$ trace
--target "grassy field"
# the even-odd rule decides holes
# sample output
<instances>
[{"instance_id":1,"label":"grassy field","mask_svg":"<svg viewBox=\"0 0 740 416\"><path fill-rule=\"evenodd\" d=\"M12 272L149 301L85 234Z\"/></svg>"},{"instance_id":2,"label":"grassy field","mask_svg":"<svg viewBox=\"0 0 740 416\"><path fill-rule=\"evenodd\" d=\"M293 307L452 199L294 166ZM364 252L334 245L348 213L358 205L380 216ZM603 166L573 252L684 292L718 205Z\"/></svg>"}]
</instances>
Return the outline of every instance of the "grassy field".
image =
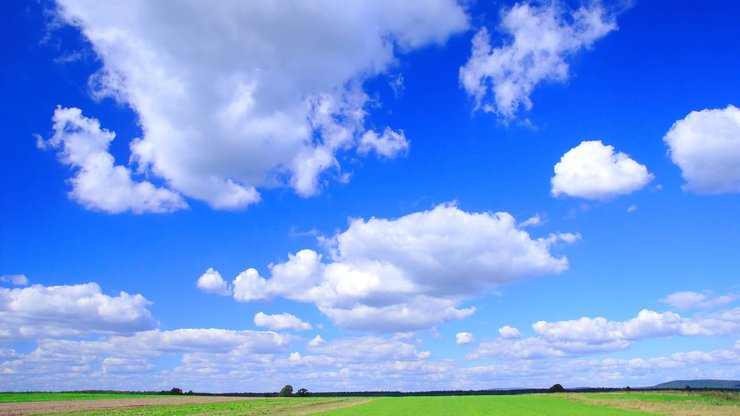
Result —
<instances>
[{"instance_id":1,"label":"grassy field","mask_svg":"<svg viewBox=\"0 0 740 416\"><path fill-rule=\"evenodd\" d=\"M552 395L516 395L512 396L458 396L436 397L407 397L375 399L370 403L317 414L323 416L392 416L396 415L421 416L555 416L575 416L579 415L598 416L631 416L650 415L643 412L613 408L570 400L563 397Z\"/></svg>"},{"instance_id":2,"label":"grassy field","mask_svg":"<svg viewBox=\"0 0 740 416\"><path fill-rule=\"evenodd\" d=\"M62 393L40 392L28 392L26 393L0 393L0 403L19 402L59 401L78 400L111 399L135 398L150 397L156 397L159 395L153 395L134 393L88 393L66 392Z\"/></svg>"},{"instance_id":3,"label":"grassy field","mask_svg":"<svg viewBox=\"0 0 740 416\"><path fill-rule=\"evenodd\" d=\"M701 393L634 393L593 393L546 395L409 397L367 398L278 398L216 403L172 404L112 409L86 410L62 413L53 413L53 415L134 415L149 416L182 415L256 416L260 415L283 416L313 415L320 416L438 416L635 416L660 415L683 416L740 416L740 395L736 393L705 394ZM26 402L47 400L110 399L152 397L147 395L120 394L43 393L25 393L21 394L0 394L0 400L7 402L12 400Z\"/></svg>"}]
</instances>

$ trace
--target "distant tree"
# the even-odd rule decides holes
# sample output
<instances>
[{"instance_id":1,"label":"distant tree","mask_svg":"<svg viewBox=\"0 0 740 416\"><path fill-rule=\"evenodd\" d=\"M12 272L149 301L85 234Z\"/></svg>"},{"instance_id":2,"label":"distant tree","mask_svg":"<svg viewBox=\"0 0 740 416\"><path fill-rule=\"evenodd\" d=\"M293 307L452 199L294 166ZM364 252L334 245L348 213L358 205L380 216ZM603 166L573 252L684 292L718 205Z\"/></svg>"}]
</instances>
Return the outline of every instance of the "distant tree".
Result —
<instances>
[{"instance_id":1,"label":"distant tree","mask_svg":"<svg viewBox=\"0 0 740 416\"><path fill-rule=\"evenodd\" d=\"M293 391L293 387L290 385L286 385L281 389L279 393L279 397L288 397L292 396Z\"/></svg>"},{"instance_id":2,"label":"distant tree","mask_svg":"<svg viewBox=\"0 0 740 416\"><path fill-rule=\"evenodd\" d=\"M187 394L189 395L193 395L195 393L191 390L189 390Z\"/></svg>"},{"instance_id":3,"label":"distant tree","mask_svg":"<svg viewBox=\"0 0 740 416\"><path fill-rule=\"evenodd\" d=\"M295 395L299 397L304 397L309 395L309 391L306 388L302 388L298 390Z\"/></svg>"},{"instance_id":4,"label":"distant tree","mask_svg":"<svg viewBox=\"0 0 740 416\"><path fill-rule=\"evenodd\" d=\"M170 394L175 395L181 395L183 394L183 390L180 388L174 387L170 390Z\"/></svg>"},{"instance_id":5,"label":"distant tree","mask_svg":"<svg viewBox=\"0 0 740 416\"><path fill-rule=\"evenodd\" d=\"M691 391L691 387L688 385L686 385L684 390L687 391Z\"/></svg>"},{"instance_id":6,"label":"distant tree","mask_svg":"<svg viewBox=\"0 0 740 416\"><path fill-rule=\"evenodd\" d=\"M625 389L625 391L630 392L632 391L632 388L630 386L626 386Z\"/></svg>"},{"instance_id":7,"label":"distant tree","mask_svg":"<svg viewBox=\"0 0 740 416\"><path fill-rule=\"evenodd\" d=\"M549 392L552 393L560 393L565 392L565 391L564 387L560 384L556 384L549 388Z\"/></svg>"}]
</instances>

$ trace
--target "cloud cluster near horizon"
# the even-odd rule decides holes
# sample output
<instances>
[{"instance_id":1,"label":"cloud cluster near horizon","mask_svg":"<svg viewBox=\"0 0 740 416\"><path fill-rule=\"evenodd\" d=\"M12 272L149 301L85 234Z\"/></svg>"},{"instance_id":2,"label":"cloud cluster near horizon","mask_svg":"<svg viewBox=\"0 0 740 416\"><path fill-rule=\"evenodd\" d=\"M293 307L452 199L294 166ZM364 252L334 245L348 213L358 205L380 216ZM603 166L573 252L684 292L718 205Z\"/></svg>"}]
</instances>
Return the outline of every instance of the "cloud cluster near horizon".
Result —
<instances>
[{"instance_id":1,"label":"cloud cluster near horizon","mask_svg":"<svg viewBox=\"0 0 740 416\"><path fill-rule=\"evenodd\" d=\"M440 205L431 210L413 213L396 219L353 219L346 230L322 242L331 254L328 259L309 248L290 255L286 262L270 265L271 278L266 279L254 268L246 269L229 284L212 268L198 279L197 286L206 292L224 295L232 294L236 300L244 302L264 300L279 296L296 301L313 303L339 328L390 332L415 330L432 327L447 321L460 319L475 313L475 307L460 308L463 302L482 296L497 286L527 277L561 273L568 268L567 258L553 256L549 250L557 243L571 243L579 239L578 234L562 233L534 239L518 225L509 213L468 213L452 205Z\"/></svg>"},{"instance_id":2,"label":"cloud cluster near horizon","mask_svg":"<svg viewBox=\"0 0 740 416\"><path fill-rule=\"evenodd\" d=\"M355 149L359 154L375 153L389 159L406 152L409 143L403 131L384 126L379 133L364 126L370 100L362 83L394 66L398 55L431 44L444 44L449 37L468 28L468 15L454 0L433 0L421 8L406 2L384 1L346 4L339 8L324 2L277 5L269 1L231 2L218 9L204 3L179 4L143 1L102 3L85 0L58 0L57 18L79 29L101 60L103 67L88 80L95 98L110 97L134 109L143 134L130 142L132 168L116 165L107 148L114 134L100 128L98 121L84 118L73 108L55 112L55 136L50 146L64 145L62 160L78 169L71 196L87 207L109 212L161 212L185 208L184 197L202 200L218 209L237 209L260 201L259 189L287 185L304 197L318 193L327 174L344 180L337 154ZM89 149L67 149L83 135L96 145ZM136 180L131 175L156 177L163 185L157 188L145 179ZM115 199L107 200L101 189L113 186Z\"/></svg>"},{"instance_id":3,"label":"cloud cluster near horizon","mask_svg":"<svg viewBox=\"0 0 740 416\"><path fill-rule=\"evenodd\" d=\"M484 340L468 355L468 359L496 358L503 359L536 359L550 357L564 357L581 356L596 353L623 350L629 348L635 341L647 339L675 336L684 337L715 337L732 336L740 331L740 307L719 310L706 314L697 314L692 317L683 317L672 311L660 312L643 309L634 318L624 321L612 321L602 317L583 317L579 319L553 322L545 321L537 321L530 326L537 336L525 338L518 329L507 326L500 328L498 337Z\"/></svg>"},{"instance_id":4,"label":"cloud cluster near horizon","mask_svg":"<svg viewBox=\"0 0 740 416\"><path fill-rule=\"evenodd\" d=\"M264 390L279 389L284 378L303 385L310 385L313 391L366 390L368 385L387 390L419 390L439 388L434 382L446 378L450 387L483 388L493 381L531 387L542 387L554 377L568 383L590 379L610 380L618 386L668 374L695 375L698 364L717 378L737 376L731 369L740 357L740 342L729 348L674 353L668 356L590 359L585 356L622 349L639 340L667 336L719 336L737 333L740 322L740 310L730 307L683 318L672 312L641 311L635 318L625 321L614 321L599 317L555 322L539 321L531 325L538 337L525 337L516 327L502 326L494 340L484 339L469 355L469 359L494 359L496 364L467 366L450 359L436 358L415 334L349 336L327 339L317 335L310 339L273 331L231 330L212 328L188 328L164 330L141 324L141 308L122 294L116 297L103 294L96 283L84 285L47 286L7 289L0 294L0 304L7 312L3 316L36 322L60 319L60 310L65 309L63 320L98 323L74 332L56 333L32 331L26 340L36 343L30 351L0 348L0 380L8 389L81 389L92 380L100 387L122 389L162 389L172 385L185 385L199 391ZM281 326L285 329L296 329L306 323L289 314L270 315L258 313L254 323ZM462 345L474 342L472 333L460 332L445 341ZM155 363L165 358L176 360L171 367L159 368ZM114 313L119 321L112 323L105 313ZM726 300L727 294L713 297ZM713 307L728 305L721 301Z\"/></svg>"}]
</instances>

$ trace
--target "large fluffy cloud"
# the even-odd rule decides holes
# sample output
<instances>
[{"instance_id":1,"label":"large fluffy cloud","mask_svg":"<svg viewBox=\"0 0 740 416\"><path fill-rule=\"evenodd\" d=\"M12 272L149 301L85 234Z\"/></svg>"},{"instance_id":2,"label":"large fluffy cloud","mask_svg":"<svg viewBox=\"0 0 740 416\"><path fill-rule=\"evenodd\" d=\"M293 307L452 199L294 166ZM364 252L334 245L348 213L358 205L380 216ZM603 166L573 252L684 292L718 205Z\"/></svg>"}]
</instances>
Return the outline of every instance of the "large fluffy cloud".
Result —
<instances>
[{"instance_id":1,"label":"large fluffy cloud","mask_svg":"<svg viewBox=\"0 0 740 416\"><path fill-rule=\"evenodd\" d=\"M540 5L527 2L515 4L512 8L503 12L500 30L508 35L509 39L500 47L492 47L491 38L487 29L481 29L473 39L471 56L466 64L460 68L460 80L467 93L475 98L477 108L481 108L485 111L498 113L505 118L513 118L521 106L528 110L532 107L530 95L537 84L546 80L563 82L568 78L569 68L567 61L570 56L582 49L588 48L597 40L616 28L613 18L594 0L576 10L570 10L557 0Z\"/></svg>"},{"instance_id":2,"label":"large fluffy cloud","mask_svg":"<svg viewBox=\"0 0 740 416\"><path fill-rule=\"evenodd\" d=\"M385 1L339 3L332 1L277 3L270 1L225 1L216 6L198 1L177 2L58 0L58 17L80 29L102 61L103 67L89 79L95 96L109 96L128 105L137 113L143 136L130 142L131 159L140 172L162 178L170 190L204 201L217 208L239 208L260 200L256 187L292 186L299 195L312 195L318 191L320 175L328 170L340 171L337 152L357 148L362 154L371 151L390 158L409 147L404 133L384 128L381 134L365 128L366 105L369 101L362 82L385 71L396 59L396 54L434 43L443 44L449 36L467 28L468 19L462 7L452 0L432 0L423 7L407 2Z\"/></svg>"},{"instance_id":3,"label":"large fluffy cloud","mask_svg":"<svg viewBox=\"0 0 740 416\"><path fill-rule=\"evenodd\" d=\"M70 181L72 188L69 196L89 209L101 210L112 213L118 213L129 210L136 213L153 212L168 212L184 208L186 204L178 194L167 189L154 186L151 182L145 180L139 181L132 180L132 171L125 166L115 164L113 156L108 152L109 144L115 137L115 133L102 129L98 120L84 117L80 109L58 107L53 114L53 137L47 141L38 140L39 147L58 149L61 162L75 169L75 175Z\"/></svg>"},{"instance_id":4,"label":"large fluffy cloud","mask_svg":"<svg viewBox=\"0 0 740 416\"><path fill-rule=\"evenodd\" d=\"M334 324L342 328L387 331L405 331L431 327L450 320L460 319L473 313L474 307L460 308L462 302L485 294L495 286L531 276L561 273L568 265L566 257L554 257L549 250L557 242L571 242L579 237L573 234L558 234L536 239L517 225L515 219L507 213L469 213L451 205L441 205L429 211L418 212L395 219L354 219L346 230L325 241L331 254L327 260L314 250L306 249L290 255L286 262L270 265L271 278L267 279L252 267L241 273L233 282L234 298L240 301L264 300L278 296L298 301L314 303Z\"/></svg>"},{"instance_id":5,"label":"large fluffy cloud","mask_svg":"<svg viewBox=\"0 0 740 416\"><path fill-rule=\"evenodd\" d=\"M726 109L707 109L700 111L694 111L675 123L663 139L669 148L669 154L673 162L680 167L685 184L684 189L697 193L710 194L740 192L740 109L730 104Z\"/></svg>"},{"instance_id":6,"label":"large fluffy cloud","mask_svg":"<svg viewBox=\"0 0 740 416\"><path fill-rule=\"evenodd\" d=\"M554 196L564 195L589 199L608 199L616 196L629 194L642 188L653 179L653 175L648 172L647 168L630 158L626 153L616 152L612 146L604 144L600 141L583 141L579 145L565 153L554 168L555 176L551 177L552 192Z\"/></svg>"},{"instance_id":7,"label":"large fluffy cloud","mask_svg":"<svg viewBox=\"0 0 740 416\"><path fill-rule=\"evenodd\" d=\"M100 288L95 282L77 285L55 286L32 285L24 288L0 288L0 343L11 343L26 339L66 336L78 336L94 333L107 333L130 332L151 329L157 325L147 308L151 304L141 294L131 295L123 291L117 296L110 296L102 293Z\"/></svg>"}]
</instances>

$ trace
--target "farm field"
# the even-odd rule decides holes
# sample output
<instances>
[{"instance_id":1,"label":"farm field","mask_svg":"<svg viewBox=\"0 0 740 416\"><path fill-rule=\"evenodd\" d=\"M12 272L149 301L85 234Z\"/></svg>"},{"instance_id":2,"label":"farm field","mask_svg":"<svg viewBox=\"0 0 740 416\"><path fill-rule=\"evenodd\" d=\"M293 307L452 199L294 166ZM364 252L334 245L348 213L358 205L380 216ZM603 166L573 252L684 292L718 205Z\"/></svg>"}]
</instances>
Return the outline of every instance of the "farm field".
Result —
<instances>
[{"instance_id":1,"label":"farm field","mask_svg":"<svg viewBox=\"0 0 740 416\"><path fill-rule=\"evenodd\" d=\"M120 399L129 398L163 397L161 395L140 393L118 393L114 392L108 393L65 392L61 393L51 392L24 392L22 393L0 393L0 403L17 402L63 401L78 400Z\"/></svg>"},{"instance_id":2,"label":"farm field","mask_svg":"<svg viewBox=\"0 0 740 416\"><path fill-rule=\"evenodd\" d=\"M165 396L159 395L122 398L88 398L79 400L60 398L68 393L55 393L48 396L51 400L23 401L0 403L0 416L41 415L131 415L154 416L177 415L241 415L245 416L260 415L293 416L311 414L324 411L369 402L368 398L265 398L210 396Z\"/></svg>"},{"instance_id":3,"label":"farm field","mask_svg":"<svg viewBox=\"0 0 740 416\"><path fill-rule=\"evenodd\" d=\"M79 393L50 393L45 396L36 395L32 402L30 394L16 394L17 402L9 402L8 393L0 396L6 403L0 403L0 416L11 415L139 415L143 416L188 415L256 416L261 415L288 416L308 415L327 416L371 416L398 415L423 416L576 416L580 415L611 416L667 415L680 416L734 416L740 414L740 402L738 393L701 394L665 393L582 393L551 395L529 395L385 397L375 398L361 397L257 398L206 396L185 396L109 395L87 395L79 400ZM41 401L41 397L46 397L48 401Z\"/></svg>"},{"instance_id":4,"label":"farm field","mask_svg":"<svg viewBox=\"0 0 740 416\"><path fill-rule=\"evenodd\" d=\"M644 412L614 408L571 400L563 397L550 395L512 395L510 396L463 396L382 398L374 400L370 403L323 413L322 416L363 416L367 415L380 416L404 415L415 416L477 416L481 415L502 416L574 416L579 415L602 416L637 416L650 414Z\"/></svg>"}]
</instances>

